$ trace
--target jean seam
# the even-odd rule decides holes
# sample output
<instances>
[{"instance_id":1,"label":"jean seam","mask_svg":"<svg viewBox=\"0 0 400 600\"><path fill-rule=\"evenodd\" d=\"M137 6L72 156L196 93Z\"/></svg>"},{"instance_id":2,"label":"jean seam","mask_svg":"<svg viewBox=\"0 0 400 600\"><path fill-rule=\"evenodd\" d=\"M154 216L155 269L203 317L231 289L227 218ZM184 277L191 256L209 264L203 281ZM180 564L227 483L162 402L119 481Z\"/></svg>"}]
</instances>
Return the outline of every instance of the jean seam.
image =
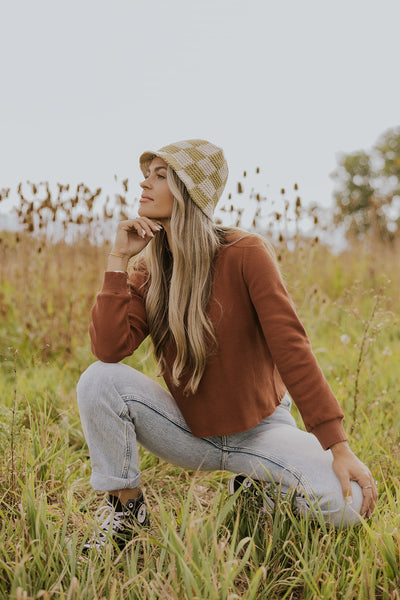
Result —
<instances>
[{"instance_id":1,"label":"jean seam","mask_svg":"<svg viewBox=\"0 0 400 600\"><path fill-rule=\"evenodd\" d=\"M220 465L222 471L226 470L226 465L228 458L228 452L227 437L228 436L225 435L221 436L221 460Z\"/></svg>"},{"instance_id":2,"label":"jean seam","mask_svg":"<svg viewBox=\"0 0 400 600\"><path fill-rule=\"evenodd\" d=\"M176 427L194 437L195 437L189 428L185 427L178 423L174 420L166 413L158 408L148 404L145 399L132 395L124 395L120 397L126 402L137 402L145 406L150 410L162 416ZM221 447L211 439L207 437L197 438L202 440L220 451L222 451Z\"/></svg>"},{"instance_id":3,"label":"jean seam","mask_svg":"<svg viewBox=\"0 0 400 600\"><path fill-rule=\"evenodd\" d=\"M127 477L132 456L132 445L130 442L128 432L128 421L131 422L128 408L117 388L114 381L112 379L112 384L115 391L118 397L122 402L122 406L120 411L115 410L119 417L125 421L124 439L125 445L125 456L124 463L121 470L121 479L129 479Z\"/></svg>"},{"instance_id":4,"label":"jean seam","mask_svg":"<svg viewBox=\"0 0 400 600\"><path fill-rule=\"evenodd\" d=\"M139 403L147 407L151 411L160 415L175 426L176 428L181 430L193 437L193 439L198 439L207 444L212 446L222 452L221 447L208 438L196 438L188 428L184 428L178 423L170 418L168 415L143 401L142 401L136 397L135 398L127 401L134 401ZM204 450L203 462L205 460L208 454L208 450ZM139 445L140 444L140 440L138 440Z\"/></svg>"},{"instance_id":5,"label":"jean seam","mask_svg":"<svg viewBox=\"0 0 400 600\"><path fill-rule=\"evenodd\" d=\"M129 410L127 408L125 404L121 410L118 414L118 417L121 418L127 418L130 420Z\"/></svg>"},{"instance_id":6,"label":"jean seam","mask_svg":"<svg viewBox=\"0 0 400 600\"><path fill-rule=\"evenodd\" d=\"M253 451L250 449L244 448L233 447L229 448L229 452L241 454L245 454L253 456L257 458L264 459L272 462L278 466L290 472L297 480L299 485L301 484L308 496L313 497L313 492L312 487L310 483L304 476L304 474L299 471L289 464L284 461L280 460L280 458L272 454L268 455Z\"/></svg>"},{"instance_id":7,"label":"jean seam","mask_svg":"<svg viewBox=\"0 0 400 600\"><path fill-rule=\"evenodd\" d=\"M121 478L126 479L128 479L127 475L128 475L129 468L132 456L132 446L129 440L129 438L127 428L127 423L125 423L124 435L125 437L125 459L124 464L122 470Z\"/></svg>"},{"instance_id":8,"label":"jean seam","mask_svg":"<svg viewBox=\"0 0 400 600\"><path fill-rule=\"evenodd\" d=\"M178 428L194 437L195 437L189 428L185 428L179 423L172 419L168 414L153 406L151 406L144 400L135 396L136 397L131 397L126 400L127 402L131 401L133 402L137 402L145 406L150 410L162 416L167 420ZM214 442L208 437L201 438L197 438L206 442L216 448L221 450L220 446Z\"/></svg>"},{"instance_id":9,"label":"jean seam","mask_svg":"<svg viewBox=\"0 0 400 600\"><path fill-rule=\"evenodd\" d=\"M192 433L188 427L185 427L180 423L172 419L168 413L164 411L159 408L149 404L146 398L135 395L128 395L124 394L126 395L121 395L121 399L125 402L138 402L151 410L164 417L174 424L181 428L183 430L189 432L187 433ZM128 413L129 415L129 410Z\"/></svg>"}]
</instances>

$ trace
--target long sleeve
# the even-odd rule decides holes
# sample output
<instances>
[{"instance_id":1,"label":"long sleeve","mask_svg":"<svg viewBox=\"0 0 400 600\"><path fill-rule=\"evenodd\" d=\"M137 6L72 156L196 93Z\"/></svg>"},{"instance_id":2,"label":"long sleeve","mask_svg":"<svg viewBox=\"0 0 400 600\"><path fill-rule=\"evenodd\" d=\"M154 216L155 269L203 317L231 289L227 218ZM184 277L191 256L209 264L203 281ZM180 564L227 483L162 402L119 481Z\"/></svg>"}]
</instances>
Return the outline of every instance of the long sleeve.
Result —
<instances>
[{"instance_id":1,"label":"long sleeve","mask_svg":"<svg viewBox=\"0 0 400 600\"><path fill-rule=\"evenodd\" d=\"M253 237L253 242L245 250L243 262L243 273L253 305L257 313L267 345L283 381L299 410L307 430L315 434L323 447L327 448L334 443L347 439L342 426L343 414L335 397L319 366L304 328L297 315L293 304L286 290L276 266L261 240Z\"/></svg>"},{"instance_id":2,"label":"long sleeve","mask_svg":"<svg viewBox=\"0 0 400 600\"><path fill-rule=\"evenodd\" d=\"M314 433L325 450L336 443L347 439L342 424L343 414L313 354L310 342L281 279L279 272L259 237L240 231L231 235L226 246L221 249L215 260L213 286L209 304L209 315L215 331L217 346L210 354L198 390L188 398L183 394L183 386L176 386L171 376L175 354L174 348L169 346L165 350L166 369L162 376L193 434L198 437L231 434L248 430L273 413L285 394L287 388L298 408L308 431ZM133 353L148 334L145 306L147 271L136 271L128 282L125 273L106 272L102 289L93 308L90 330L93 352L103 362L116 362Z\"/></svg>"},{"instance_id":3,"label":"long sleeve","mask_svg":"<svg viewBox=\"0 0 400 600\"><path fill-rule=\"evenodd\" d=\"M104 362L118 362L135 351L148 334L148 330L144 300L143 287L146 277L146 273L142 271L134 272L128 282L126 273L114 272L105 272L102 290L97 294L96 302L92 309L92 321L89 327L92 351L97 358Z\"/></svg>"}]
</instances>

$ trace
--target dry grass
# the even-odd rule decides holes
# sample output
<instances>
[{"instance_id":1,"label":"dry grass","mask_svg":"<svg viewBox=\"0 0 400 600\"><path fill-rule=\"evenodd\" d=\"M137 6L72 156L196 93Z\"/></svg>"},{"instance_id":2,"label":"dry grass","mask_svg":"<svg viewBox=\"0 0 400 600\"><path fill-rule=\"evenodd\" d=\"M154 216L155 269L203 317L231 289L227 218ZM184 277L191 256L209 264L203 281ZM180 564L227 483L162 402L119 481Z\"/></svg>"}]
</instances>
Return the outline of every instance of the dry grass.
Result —
<instances>
[{"instance_id":1,"label":"dry grass","mask_svg":"<svg viewBox=\"0 0 400 600\"><path fill-rule=\"evenodd\" d=\"M152 523L122 555L110 549L104 557L83 565L78 563L79 550L93 531L93 509L99 501L89 487L89 460L75 402L75 386L79 375L92 360L87 333L90 309L101 283L108 245L93 245L78 235L73 244L53 243L26 233L2 233L0 247L0 343L1 367L0 446L2 454L0 477L0 598L25 599L103 599L125 598L162 599L307 598L400 598L400 545L397 498L400 492L398 394L400 274L398 252L391 247L356 245L336 256L314 238L306 239L296 232L289 248L283 235L276 234L276 246L285 279L312 340L318 359L345 411L348 431L354 425L352 447L369 465L378 481L381 494L375 518L357 529L339 532L294 516L289 502L281 501L272 519L250 511L236 518L225 492L227 473L200 474L179 470L141 451L145 488L152 514ZM147 348L126 361L154 377L154 364L151 358L142 363Z\"/></svg>"}]
</instances>

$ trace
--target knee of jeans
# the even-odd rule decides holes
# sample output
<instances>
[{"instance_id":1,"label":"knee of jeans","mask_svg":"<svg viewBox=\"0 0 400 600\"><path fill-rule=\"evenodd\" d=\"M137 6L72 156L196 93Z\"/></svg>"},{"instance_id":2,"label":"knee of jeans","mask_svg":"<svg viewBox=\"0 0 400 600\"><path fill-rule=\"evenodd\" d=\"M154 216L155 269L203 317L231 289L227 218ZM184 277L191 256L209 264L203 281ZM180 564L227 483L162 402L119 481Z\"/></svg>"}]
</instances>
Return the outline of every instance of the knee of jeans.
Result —
<instances>
[{"instance_id":1,"label":"knee of jeans","mask_svg":"<svg viewBox=\"0 0 400 600\"><path fill-rule=\"evenodd\" d=\"M77 400L80 411L84 410L86 408L91 408L95 401L97 405L102 391L111 383L110 370L115 363L104 363L100 361L96 361L89 366L82 374L77 385Z\"/></svg>"},{"instance_id":2,"label":"knee of jeans","mask_svg":"<svg viewBox=\"0 0 400 600\"><path fill-rule=\"evenodd\" d=\"M361 487L355 482L351 482L352 494L351 502L348 502L343 496L341 489L337 493L322 500L320 506L326 521L332 523L336 528L341 529L360 524L361 522L361 509L363 501L363 496Z\"/></svg>"},{"instance_id":3,"label":"knee of jeans","mask_svg":"<svg viewBox=\"0 0 400 600\"><path fill-rule=\"evenodd\" d=\"M352 498L351 503L347 503L343 498L344 506L342 518L340 522L339 527L344 528L348 527L352 525L356 525L361 523L361 510L363 502L363 496L362 489L357 482L351 482L352 492Z\"/></svg>"}]
</instances>

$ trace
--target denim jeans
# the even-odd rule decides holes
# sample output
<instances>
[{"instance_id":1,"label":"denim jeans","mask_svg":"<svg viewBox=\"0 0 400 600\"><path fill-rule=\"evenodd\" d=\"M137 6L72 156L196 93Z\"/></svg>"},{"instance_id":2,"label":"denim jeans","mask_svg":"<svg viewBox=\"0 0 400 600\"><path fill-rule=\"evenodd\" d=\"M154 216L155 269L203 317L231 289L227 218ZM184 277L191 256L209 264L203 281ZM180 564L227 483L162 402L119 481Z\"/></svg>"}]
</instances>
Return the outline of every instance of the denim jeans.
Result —
<instances>
[{"instance_id":1,"label":"denim jeans","mask_svg":"<svg viewBox=\"0 0 400 600\"><path fill-rule=\"evenodd\" d=\"M300 430L290 412L291 400L287 394L274 413L249 430L241 433L201 438L193 436L171 394L160 385L143 374L122 363L104 363L99 361L94 363L82 374L77 387L79 409L84 433L89 449L92 467L91 483L95 490L104 491L137 487L140 483L140 475L137 443L165 461L187 469L208 471L221 470L246 474L256 479L277 482L281 494L294 493L296 505L300 512L318 510L327 521L338 527L360 522L359 513L362 503L362 492L357 483L352 482L353 501L350 505L345 502L339 481L332 469L332 452L323 450L315 436Z\"/></svg>"}]
</instances>

